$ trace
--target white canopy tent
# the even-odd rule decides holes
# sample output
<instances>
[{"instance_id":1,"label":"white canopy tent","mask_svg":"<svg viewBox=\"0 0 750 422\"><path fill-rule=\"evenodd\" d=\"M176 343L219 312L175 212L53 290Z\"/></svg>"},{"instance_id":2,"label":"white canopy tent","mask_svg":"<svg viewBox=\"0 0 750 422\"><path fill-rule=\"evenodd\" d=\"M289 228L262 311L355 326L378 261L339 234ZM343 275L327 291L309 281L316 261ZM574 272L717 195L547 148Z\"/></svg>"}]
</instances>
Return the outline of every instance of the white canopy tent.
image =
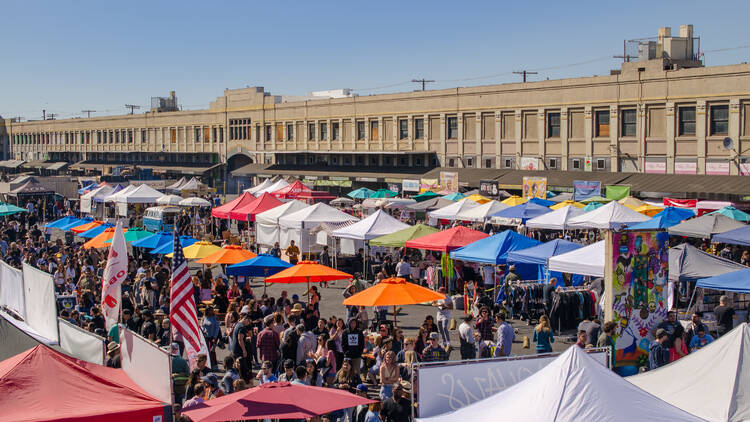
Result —
<instances>
[{"instance_id":1,"label":"white canopy tent","mask_svg":"<svg viewBox=\"0 0 750 422\"><path fill-rule=\"evenodd\" d=\"M211 206L211 202L203 198L195 197L185 198L180 200L178 204L181 206L200 207L207 207Z\"/></svg>"},{"instance_id":2,"label":"white canopy tent","mask_svg":"<svg viewBox=\"0 0 750 422\"><path fill-rule=\"evenodd\" d=\"M116 200L117 203L126 203L130 204L139 203L155 203L158 198L159 198L165 195L147 184L143 184L138 186L126 193L117 195Z\"/></svg>"},{"instance_id":3,"label":"white canopy tent","mask_svg":"<svg viewBox=\"0 0 750 422\"><path fill-rule=\"evenodd\" d=\"M636 386L673 405L705 419L715 421L750 421L750 325L743 323L731 331L700 350L659 369L625 378Z\"/></svg>"},{"instance_id":4,"label":"white canopy tent","mask_svg":"<svg viewBox=\"0 0 750 422\"><path fill-rule=\"evenodd\" d=\"M175 190L181 191L200 190L206 188L206 185L199 181L197 178L194 177L182 185L180 187Z\"/></svg>"},{"instance_id":5,"label":"white canopy tent","mask_svg":"<svg viewBox=\"0 0 750 422\"><path fill-rule=\"evenodd\" d=\"M428 213L430 219L436 219L455 220L457 214L479 207L481 205L476 202L467 198L464 198L459 201Z\"/></svg>"},{"instance_id":6,"label":"white canopy tent","mask_svg":"<svg viewBox=\"0 0 750 422\"><path fill-rule=\"evenodd\" d=\"M253 187L244 190L244 192L248 192L254 195L258 191L266 188L272 185L274 183L268 178L266 178L259 184Z\"/></svg>"},{"instance_id":7,"label":"white canopy tent","mask_svg":"<svg viewBox=\"0 0 750 422\"><path fill-rule=\"evenodd\" d=\"M293 200L279 206L255 215L256 231L256 242L262 245L269 246L273 246L275 242L281 242L280 235L279 219L284 216L288 215L309 207L307 204L297 200Z\"/></svg>"},{"instance_id":8,"label":"white canopy tent","mask_svg":"<svg viewBox=\"0 0 750 422\"><path fill-rule=\"evenodd\" d=\"M701 419L667 403L636 387L591 358L580 348L572 346L542 369L522 381L499 393L453 412L429 418L418 419L424 422L444 422L464 421L479 422L503 420L516 421L555 421L559 422L578 421L701 421Z\"/></svg>"},{"instance_id":9,"label":"white canopy tent","mask_svg":"<svg viewBox=\"0 0 750 422\"><path fill-rule=\"evenodd\" d=\"M324 203L318 203L298 211L279 218L280 236L280 245L284 247L288 246L293 239L301 251L310 252L314 250L320 249L319 245L315 242L310 231L323 223L336 223L348 221L358 221L358 218L343 212Z\"/></svg>"},{"instance_id":10,"label":"white canopy tent","mask_svg":"<svg viewBox=\"0 0 750 422\"><path fill-rule=\"evenodd\" d=\"M257 197L267 192L267 193L271 193L275 191L283 188L289 186L289 183L287 182L283 179L279 179L279 180L269 186L251 193Z\"/></svg>"},{"instance_id":11,"label":"white canopy tent","mask_svg":"<svg viewBox=\"0 0 750 422\"><path fill-rule=\"evenodd\" d=\"M456 214L455 219L463 221L484 222L493 214L509 207L509 206L500 202L493 200L490 201L475 207L471 207L461 210Z\"/></svg>"},{"instance_id":12,"label":"white canopy tent","mask_svg":"<svg viewBox=\"0 0 750 422\"><path fill-rule=\"evenodd\" d=\"M597 277L604 277L604 267L605 243L603 240L582 248L569 252L548 258L548 265L549 271L553 271Z\"/></svg>"},{"instance_id":13,"label":"white canopy tent","mask_svg":"<svg viewBox=\"0 0 750 422\"><path fill-rule=\"evenodd\" d=\"M607 204L594 210L573 218L568 221L568 227L575 229L589 229L591 228L604 229L618 228L629 223L635 223L649 220L650 217L633 210L615 201L612 201Z\"/></svg>"},{"instance_id":14,"label":"white canopy tent","mask_svg":"<svg viewBox=\"0 0 750 422\"><path fill-rule=\"evenodd\" d=\"M104 197L104 202L110 203L113 202L117 202L117 200L121 195L125 195L130 192L131 192L137 188L137 186L133 185L128 185L123 189L110 195L105 198Z\"/></svg>"},{"instance_id":15,"label":"white canopy tent","mask_svg":"<svg viewBox=\"0 0 750 422\"><path fill-rule=\"evenodd\" d=\"M409 206L417 203L417 201L411 198L384 198L383 200L385 204L385 209L403 209Z\"/></svg>"},{"instance_id":16,"label":"white canopy tent","mask_svg":"<svg viewBox=\"0 0 750 422\"><path fill-rule=\"evenodd\" d=\"M170 190L180 190L178 189L188 181L185 177L182 177L174 183L166 187L165 189Z\"/></svg>"},{"instance_id":17,"label":"white canopy tent","mask_svg":"<svg viewBox=\"0 0 750 422\"><path fill-rule=\"evenodd\" d=\"M586 212L572 205L569 205L531 219L527 220L526 225L529 228L556 230L564 230L568 229L570 220L586 213Z\"/></svg>"},{"instance_id":18,"label":"white canopy tent","mask_svg":"<svg viewBox=\"0 0 750 422\"><path fill-rule=\"evenodd\" d=\"M80 206L81 212L86 213L92 213L92 205L93 201L97 199L102 200L107 197L111 195L116 188L108 185L103 185L93 190L88 192L80 197Z\"/></svg>"},{"instance_id":19,"label":"white canopy tent","mask_svg":"<svg viewBox=\"0 0 750 422\"><path fill-rule=\"evenodd\" d=\"M377 210L376 212L364 219L348 226L333 231L332 235L336 237L349 239L368 240L395 232L410 227L410 226L392 217L386 212L382 210Z\"/></svg>"}]
</instances>

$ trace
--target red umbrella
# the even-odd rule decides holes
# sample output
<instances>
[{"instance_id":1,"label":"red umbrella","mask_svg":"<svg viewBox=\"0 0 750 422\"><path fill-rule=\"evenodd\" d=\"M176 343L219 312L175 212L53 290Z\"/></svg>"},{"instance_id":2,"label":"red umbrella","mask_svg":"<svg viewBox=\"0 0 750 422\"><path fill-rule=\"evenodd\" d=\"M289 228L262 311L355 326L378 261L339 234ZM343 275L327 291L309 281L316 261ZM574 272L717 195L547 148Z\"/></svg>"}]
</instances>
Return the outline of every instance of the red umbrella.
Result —
<instances>
[{"instance_id":1,"label":"red umbrella","mask_svg":"<svg viewBox=\"0 0 750 422\"><path fill-rule=\"evenodd\" d=\"M409 248L448 252L489 236L488 234L461 226L457 226L450 229L434 233L405 242L405 247Z\"/></svg>"},{"instance_id":2,"label":"red umbrella","mask_svg":"<svg viewBox=\"0 0 750 422\"><path fill-rule=\"evenodd\" d=\"M237 392L190 407L181 412L195 422L201 422L272 419L303 419L328 413L337 410L376 402L366 398L355 395L343 390L292 384L284 382L270 382L254 388Z\"/></svg>"}]
</instances>

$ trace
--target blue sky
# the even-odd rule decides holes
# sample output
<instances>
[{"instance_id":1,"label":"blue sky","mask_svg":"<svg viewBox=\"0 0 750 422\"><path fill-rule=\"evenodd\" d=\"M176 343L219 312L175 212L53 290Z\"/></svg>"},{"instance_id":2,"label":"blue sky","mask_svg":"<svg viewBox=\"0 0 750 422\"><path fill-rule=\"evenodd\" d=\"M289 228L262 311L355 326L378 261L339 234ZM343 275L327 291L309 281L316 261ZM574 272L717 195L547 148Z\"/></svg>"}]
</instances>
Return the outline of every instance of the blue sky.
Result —
<instances>
[{"instance_id":1,"label":"blue sky","mask_svg":"<svg viewBox=\"0 0 750 422\"><path fill-rule=\"evenodd\" d=\"M412 78L437 79L429 88L440 88L510 82L521 79L510 72L522 69L544 69L529 80L606 74L620 63L609 56L621 53L623 39L654 37L659 26L671 26L676 36L680 24L693 23L709 66L749 61L750 48L718 52L712 50L750 45L745 21L750 14L749 1L724 1L719 4L703 1L555 2L355 1L267 1L149 1L19 1L3 3L0 35L0 116L40 119L42 107L62 118L80 116L83 109L99 110L97 115L125 113L124 103L148 106L150 96L163 96L176 89L180 104L186 109L206 108L224 89L258 85L275 94L301 95L314 90L352 88L362 95L413 90Z\"/></svg>"}]
</instances>

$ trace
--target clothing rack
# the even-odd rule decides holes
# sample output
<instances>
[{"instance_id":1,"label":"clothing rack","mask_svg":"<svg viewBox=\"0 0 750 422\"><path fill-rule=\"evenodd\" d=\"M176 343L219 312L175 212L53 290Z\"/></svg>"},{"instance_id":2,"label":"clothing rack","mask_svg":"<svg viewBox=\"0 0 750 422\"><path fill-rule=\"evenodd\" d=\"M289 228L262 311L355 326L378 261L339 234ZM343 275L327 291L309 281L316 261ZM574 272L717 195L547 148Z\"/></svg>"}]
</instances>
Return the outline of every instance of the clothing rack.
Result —
<instances>
[{"instance_id":1,"label":"clothing rack","mask_svg":"<svg viewBox=\"0 0 750 422\"><path fill-rule=\"evenodd\" d=\"M584 319L592 319L597 317L597 305L599 298L595 291L583 286L568 286L555 289L552 296L552 303L549 314L552 325L557 327L558 333L568 329L575 329L580 321Z\"/></svg>"}]
</instances>

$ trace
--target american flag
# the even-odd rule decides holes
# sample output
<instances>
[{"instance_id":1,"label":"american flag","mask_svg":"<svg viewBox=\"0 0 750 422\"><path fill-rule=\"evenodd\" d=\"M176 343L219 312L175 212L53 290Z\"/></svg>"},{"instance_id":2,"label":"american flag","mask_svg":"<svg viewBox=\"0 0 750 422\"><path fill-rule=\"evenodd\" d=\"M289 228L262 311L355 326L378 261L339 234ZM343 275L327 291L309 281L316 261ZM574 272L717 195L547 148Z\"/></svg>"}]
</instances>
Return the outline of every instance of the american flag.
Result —
<instances>
[{"instance_id":1,"label":"american flag","mask_svg":"<svg viewBox=\"0 0 750 422\"><path fill-rule=\"evenodd\" d=\"M172 272L170 299L170 319L172 327L183 337L188 358L191 363L195 361L195 357L200 353L207 353L207 346L198 322L197 311L193 292L194 288L188 270L187 262L184 256L177 229L175 230L173 247Z\"/></svg>"}]
</instances>

